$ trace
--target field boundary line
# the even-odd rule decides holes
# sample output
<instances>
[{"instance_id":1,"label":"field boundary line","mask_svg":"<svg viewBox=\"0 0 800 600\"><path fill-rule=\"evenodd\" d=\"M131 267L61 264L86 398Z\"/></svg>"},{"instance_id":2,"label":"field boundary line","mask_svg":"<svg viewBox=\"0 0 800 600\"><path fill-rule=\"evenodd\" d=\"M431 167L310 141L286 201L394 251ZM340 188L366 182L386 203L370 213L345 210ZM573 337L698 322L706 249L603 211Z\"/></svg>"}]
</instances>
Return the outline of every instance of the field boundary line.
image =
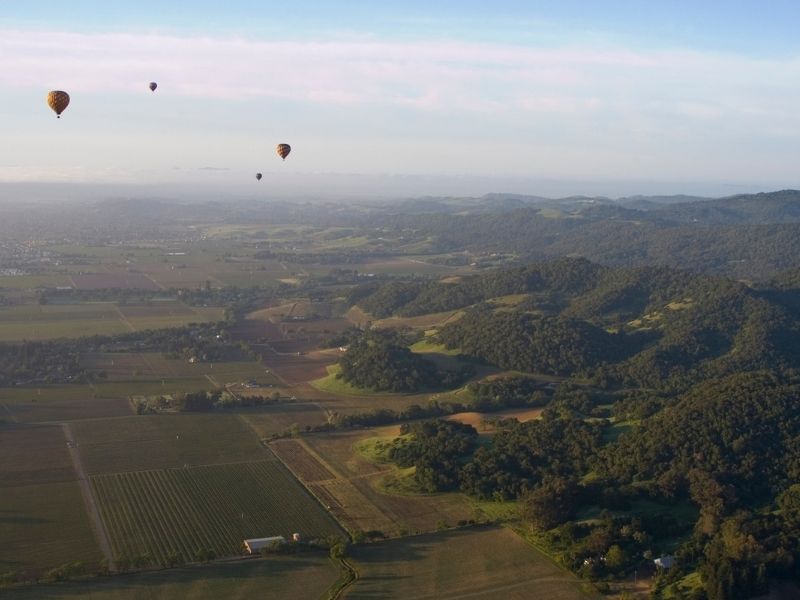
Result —
<instances>
[{"instance_id":1,"label":"field boundary line","mask_svg":"<svg viewBox=\"0 0 800 600\"><path fill-rule=\"evenodd\" d=\"M167 288L151 277L149 274L142 272L143 275L155 285L162 291L166 290Z\"/></svg>"},{"instance_id":2,"label":"field boundary line","mask_svg":"<svg viewBox=\"0 0 800 600\"><path fill-rule=\"evenodd\" d=\"M348 480L348 478L327 462L313 449L303 440L300 438L291 438L295 441L310 455L333 474L338 480Z\"/></svg>"},{"instance_id":3,"label":"field boundary line","mask_svg":"<svg viewBox=\"0 0 800 600\"><path fill-rule=\"evenodd\" d=\"M115 302L114 304L115 309L121 320L132 332L138 331L122 312L119 306Z\"/></svg>"},{"instance_id":4,"label":"field boundary line","mask_svg":"<svg viewBox=\"0 0 800 600\"><path fill-rule=\"evenodd\" d=\"M101 551L108 562L109 569L113 572L117 570L108 532L102 519L96 499L93 493L89 478L84 469L77 446L70 427L68 423L62 423L61 425L64 436L77 478L78 483L90 521L94 533Z\"/></svg>"}]
</instances>

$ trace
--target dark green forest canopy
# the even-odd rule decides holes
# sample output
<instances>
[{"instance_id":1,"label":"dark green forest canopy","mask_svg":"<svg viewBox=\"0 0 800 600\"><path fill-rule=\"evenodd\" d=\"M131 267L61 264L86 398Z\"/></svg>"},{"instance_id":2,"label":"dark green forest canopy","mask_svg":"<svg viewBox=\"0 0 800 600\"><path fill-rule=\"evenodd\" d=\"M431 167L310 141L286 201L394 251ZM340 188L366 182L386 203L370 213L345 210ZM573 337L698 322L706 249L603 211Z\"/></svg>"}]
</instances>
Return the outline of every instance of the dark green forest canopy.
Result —
<instances>
[{"instance_id":1,"label":"dark green forest canopy","mask_svg":"<svg viewBox=\"0 0 800 600\"><path fill-rule=\"evenodd\" d=\"M800 368L800 321L791 277L779 290L762 286L756 290L740 282L661 267L607 268L582 259L561 259L472 276L453 283L430 281L394 282L357 289L358 304L377 315L411 315L455 309L467 310L464 317L438 330L439 340L469 356L506 369L589 378L607 385L641 386L679 391L704 379L748 370ZM511 307L495 304L492 299L512 294L521 295L521 300Z\"/></svg>"},{"instance_id":2,"label":"dark green forest canopy","mask_svg":"<svg viewBox=\"0 0 800 600\"><path fill-rule=\"evenodd\" d=\"M433 363L410 351L399 335L389 330L371 330L352 340L346 352L340 360L341 371L340 376L349 383L358 387L379 391L413 392L425 387L432 387L438 384L437 369Z\"/></svg>"}]
</instances>

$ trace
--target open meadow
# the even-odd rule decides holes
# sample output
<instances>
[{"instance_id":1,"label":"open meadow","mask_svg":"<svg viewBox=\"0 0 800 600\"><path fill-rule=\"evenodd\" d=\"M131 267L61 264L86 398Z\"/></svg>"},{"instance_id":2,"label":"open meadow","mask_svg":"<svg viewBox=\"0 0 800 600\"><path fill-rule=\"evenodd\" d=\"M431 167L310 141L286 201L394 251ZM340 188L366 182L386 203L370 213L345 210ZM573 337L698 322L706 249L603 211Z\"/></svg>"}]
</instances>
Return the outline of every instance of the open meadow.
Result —
<instances>
[{"instance_id":1,"label":"open meadow","mask_svg":"<svg viewBox=\"0 0 800 600\"><path fill-rule=\"evenodd\" d=\"M551 600L587 600L600 595L581 588L584 584L574 576L556 566L509 529L496 527L485 527L447 531L395 540L353 548L351 556L359 577L343 596L348 600L375 599L458 600L462 599L493 600L497 598L512 600L546 599Z\"/></svg>"}]
</instances>

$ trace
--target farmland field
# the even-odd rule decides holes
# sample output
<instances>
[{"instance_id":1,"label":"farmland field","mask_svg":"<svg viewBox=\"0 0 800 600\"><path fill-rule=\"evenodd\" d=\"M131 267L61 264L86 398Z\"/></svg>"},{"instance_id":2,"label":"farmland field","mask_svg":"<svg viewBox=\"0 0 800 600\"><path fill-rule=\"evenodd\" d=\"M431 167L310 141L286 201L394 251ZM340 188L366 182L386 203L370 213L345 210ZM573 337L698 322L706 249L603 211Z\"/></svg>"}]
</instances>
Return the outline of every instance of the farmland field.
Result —
<instances>
[{"instance_id":1,"label":"farmland field","mask_svg":"<svg viewBox=\"0 0 800 600\"><path fill-rule=\"evenodd\" d=\"M229 563L222 563L98 579L93 581L37 585L5 590L2 597L11 600L139 600L143 598L150 600L172 600L185 598L193 600L250 600L257 597L264 600L311 599L320 598L339 575L339 568L323 552L283 556Z\"/></svg>"},{"instance_id":2,"label":"farmland field","mask_svg":"<svg viewBox=\"0 0 800 600\"><path fill-rule=\"evenodd\" d=\"M72 427L86 471L92 475L141 470L239 462L270 459L273 455L261 445L257 436L250 427L235 415L225 414L161 414L156 415L82 421L73 422Z\"/></svg>"},{"instance_id":3,"label":"farmland field","mask_svg":"<svg viewBox=\"0 0 800 600\"><path fill-rule=\"evenodd\" d=\"M95 565L102 557L91 528L61 428L56 426L5 426L0 429L0 563L0 572L21 571L34 575L68 562L83 561Z\"/></svg>"},{"instance_id":4,"label":"farmland field","mask_svg":"<svg viewBox=\"0 0 800 600\"><path fill-rule=\"evenodd\" d=\"M509 600L537 598L552 600L586 600L600 595L582 591L580 580L559 568L508 529L494 527L442 532L353 548L351 555L360 577L345 593L344 598L354 600L379 597L386 600L407 598L441 600L467 598L481 600L488 600L500 597Z\"/></svg>"},{"instance_id":5,"label":"farmland field","mask_svg":"<svg viewBox=\"0 0 800 600\"><path fill-rule=\"evenodd\" d=\"M117 271L119 272L111 272L89 273L77 275L72 275L71 279L75 287L80 290L103 289L113 288L122 289L137 289L155 291L161 289L157 284L143 274L135 272Z\"/></svg>"},{"instance_id":6,"label":"farmland field","mask_svg":"<svg viewBox=\"0 0 800 600\"><path fill-rule=\"evenodd\" d=\"M473 517L473 505L462 495L457 493L409 496L384 493L377 488L385 475L394 471L394 467L376 465L359 455L353 447L357 442L375 434L369 431L359 431L309 436L289 449L281 447L282 441L272 444L279 456L287 465L337 517L351 531L381 530L388 535L399 535L403 533L432 531L443 524L453 524Z\"/></svg>"},{"instance_id":7,"label":"farmland field","mask_svg":"<svg viewBox=\"0 0 800 600\"><path fill-rule=\"evenodd\" d=\"M179 469L166 469L96 476L91 480L99 501L104 520L109 530L115 555L132 557L148 552L160 565L171 552L177 552L186 560L193 560L197 549L213 549L218 556L241 554L242 539L275 535L288 536L298 531L305 539L340 533L335 523L277 460L208 466Z\"/></svg>"},{"instance_id":8,"label":"farmland field","mask_svg":"<svg viewBox=\"0 0 800 600\"><path fill-rule=\"evenodd\" d=\"M113 335L139 330L182 326L194 322L216 321L222 319L222 309L189 307L175 300L137 305L118 305L112 302L91 302L75 304L34 305L30 304L0 307L0 341L33 340L80 337L90 335Z\"/></svg>"},{"instance_id":9,"label":"farmland field","mask_svg":"<svg viewBox=\"0 0 800 600\"><path fill-rule=\"evenodd\" d=\"M109 395L107 396L99 395L96 390L86 384L64 384L62 385L45 385L25 387L0 388L0 419L9 418L13 421L23 422L68 421L78 419L122 416L131 414L130 405L126 397Z\"/></svg>"},{"instance_id":10,"label":"farmland field","mask_svg":"<svg viewBox=\"0 0 800 600\"><path fill-rule=\"evenodd\" d=\"M190 363L186 360L165 358L162 353L150 352L148 353L94 353L85 355L82 359L82 365L96 371L105 371L108 381L124 381L128 382L166 380L171 384L173 379L201 379L209 375L221 384L239 382L253 378L260 384L278 384L278 379L266 372L265 368L255 361L228 361L211 363L205 362ZM134 394L139 392L132 391L128 394Z\"/></svg>"},{"instance_id":11,"label":"farmland field","mask_svg":"<svg viewBox=\"0 0 800 600\"><path fill-rule=\"evenodd\" d=\"M323 424L326 420L326 415L316 404L306 403L285 403L261 408L256 411L241 413L242 418L250 424L260 437L265 438L275 433L282 433L288 430L295 424L301 428Z\"/></svg>"}]
</instances>

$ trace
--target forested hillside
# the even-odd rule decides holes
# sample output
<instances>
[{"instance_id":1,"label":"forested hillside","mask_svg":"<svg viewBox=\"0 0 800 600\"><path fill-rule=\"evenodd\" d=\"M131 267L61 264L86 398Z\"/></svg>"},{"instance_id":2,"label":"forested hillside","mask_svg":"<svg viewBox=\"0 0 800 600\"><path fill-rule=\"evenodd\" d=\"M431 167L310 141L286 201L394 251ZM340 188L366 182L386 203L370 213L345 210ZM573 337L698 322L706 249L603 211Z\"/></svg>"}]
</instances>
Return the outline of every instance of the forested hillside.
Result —
<instances>
[{"instance_id":1,"label":"forested hillside","mask_svg":"<svg viewBox=\"0 0 800 600\"><path fill-rule=\"evenodd\" d=\"M759 369L791 369L800 367L800 321L788 298L792 289L751 288L739 282L658 267L616 269L599 266L582 259L563 259L511 269L489 272L453 283L427 282L393 283L360 290L358 304L377 316L422 314L427 305L429 312L463 309L466 315L438 330L437 338L449 348L505 369L588 378L611 387L645 387L679 391L706 378ZM491 299L516 294L516 303L510 306Z\"/></svg>"},{"instance_id":2,"label":"forested hillside","mask_svg":"<svg viewBox=\"0 0 800 600\"><path fill-rule=\"evenodd\" d=\"M692 571L700 575L701 588L691 597L718 600L748 598L766 591L770 577L797 577L800 563L800 486L800 327L797 270L789 270L756 288L737 281L660 267L610 268L581 259L563 259L466 277L454 282L412 282L362 288L358 295L361 306L382 314L417 315L426 304L434 311L461 309L463 316L440 327L434 338L463 355L504 369L566 377L553 393L536 397L547 406L540 420L503 424L486 444L474 444L474 433L444 424L420 424L408 429L409 436L396 442L390 457L402 466L415 466L416 483L425 491L459 489L481 500L519 500L526 519L564 565L590 578L619 577L636 567L641 557L673 553L679 567L658 574L653 597L680 598L676 583ZM505 395L505 379L466 388L475 395L480 386L492 385L492 397Z\"/></svg>"}]
</instances>

